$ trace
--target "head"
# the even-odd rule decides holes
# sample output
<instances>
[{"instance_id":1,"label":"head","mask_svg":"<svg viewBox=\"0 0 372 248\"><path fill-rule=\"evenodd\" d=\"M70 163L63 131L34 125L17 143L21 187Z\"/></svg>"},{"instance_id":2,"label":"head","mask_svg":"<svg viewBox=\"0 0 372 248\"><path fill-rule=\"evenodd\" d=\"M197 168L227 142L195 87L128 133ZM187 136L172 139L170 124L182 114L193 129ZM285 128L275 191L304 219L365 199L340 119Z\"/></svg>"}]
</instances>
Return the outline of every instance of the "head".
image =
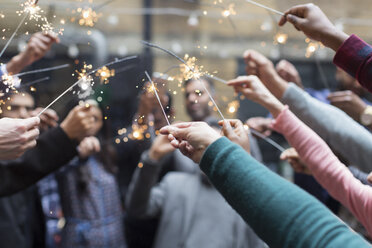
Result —
<instances>
[{"instance_id":1,"label":"head","mask_svg":"<svg viewBox=\"0 0 372 248\"><path fill-rule=\"evenodd\" d=\"M1 98L5 103L1 108L2 110L1 117L16 118L25 119L31 117L31 111L34 110L35 104L34 99L29 93L25 92L20 92L16 94L7 94Z\"/></svg>"},{"instance_id":2,"label":"head","mask_svg":"<svg viewBox=\"0 0 372 248\"><path fill-rule=\"evenodd\" d=\"M90 112L92 115L94 119L94 125L93 125L91 133L95 135L100 131L103 125L103 115L101 110L97 102L93 100L87 100L86 103L90 105Z\"/></svg>"},{"instance_id":3,"label":"head","mask_svg":"<svg viewBox=\"0 0 372 248\"><path fill-rule=\"evenodd\" d=\"M364 94L365 92L364 88L360 85L356 79L351 76L346 72L343 70L339 68L337 68L335 76L337 81L339 82L341 90L349 90L353 92L357 95L360 96Z\"/></svg>"},{"instance_id":4,"label":"head","mask_svg":"<svg viewBox=\"0 0 372 248\"><path fill-rule=\"evenodd\" d=\"M203 83L213 97L215 93L214 85L212 80L206 77L202 77L199 79L190 79L185 82L185 94L186 108L187 112L193 121L203 121L208 117L212 115L213 111L212 106L210 106L210 99L202 84Z\"/></svg>"}]
</instances>

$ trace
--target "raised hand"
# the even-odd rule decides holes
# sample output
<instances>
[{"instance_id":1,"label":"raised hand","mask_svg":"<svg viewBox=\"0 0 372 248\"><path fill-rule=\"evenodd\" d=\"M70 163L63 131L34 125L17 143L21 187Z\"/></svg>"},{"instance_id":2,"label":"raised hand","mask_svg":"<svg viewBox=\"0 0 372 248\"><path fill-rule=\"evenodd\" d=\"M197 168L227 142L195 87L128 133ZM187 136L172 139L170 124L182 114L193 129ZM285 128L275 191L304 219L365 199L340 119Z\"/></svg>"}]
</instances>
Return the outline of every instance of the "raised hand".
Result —
<instances>
[{"instance_id":1,"label":"raised hand","mask_svg":"<svg viewBox=\"0 0 372 248\"><path fill-rule=\"evenodd\" d=\"M40 122L39 126L40 130L44 131L50 128L50 127L54 127L58 126L58 122L59 118L56 112L52 109L47 109L40 117ZM31 112L31 116L36 116L45 108L38 107L40 108L37 108Z\"/></svg>"},{"instance_id":2,"label":"raised hand","mask_svg":"<svg viewBox=\"0 0 372 248\"><path fill-rule=\"evenodd\" d=\"M294 148L290 148L286 150L281 154L280 159L286 161L291 165L295 172L305 174L311 175L312 174L310 170L307 167L301 160L298 153L297 152Z\"/></svg>"},{"instance_id":3,"label":"raised hand","mask_svg":"<svg viewBox=\"0 0 372 248\"><path fill-rule=\"evenodd\" d=\"M286 60L281 60L277 63L276 68L276 70L280 77L282 77L285 81L294 83L301 88L304 88L301 78L297 70L293 64Z\"/></svg>"},{"instance_id":4,"label":"raised hand","mask_svg":"<svg viewBox=\"0 0 372 248\"><path fill-rule=\"evenodd\" d=\"M37 117L32 118L24 119L18 119L4 118L0 119L0 159L5 160L14 159L20 157L27 150L36 146L36 140L39 134L38 126L41 120Z\"/></svg>"},{"instance_id":5,"label":"raised hand","mask_svg":"<svg viewBox=\"0 0 372 248\"><path fill-rule=\"evenodd\" d=\"M222 126L222 130L225 137L226 137L231 141L239 145L246 151L250 154L250 143L248 133L243 124L240 120L235 119L233 120L228 120L222 121L222 119L219 123L220 126Z\"/></svg>"},{"instance_id":6,"label":"raised hand","mask_svg":"<svg viewBox=\"0 0 372 248\"><path fill-rule=\"evenodd\" d=\"M241 76L237 78L228 82L228 85L234 87L235 91L241 93L246 97L251 100L261 105L270 111L273 116L277 117L284 108L284 105L276 98L271 93L260 80L257 76Z\"/></svg>"},{"instance_id":7,"label":"raised hand","mask_svg":"<svg viewBox=\"0 0 372 248\"><path fill-rule=\"evenodd\" d=\"M265 136L269 136L273 133L272 132L271 126L272 120L271 118L257 117L252 117L247 120L246 123L249 127L259 132Z\"/></svg>"},{"instance_id":8,"label":"raised hand","mask_svg":"<svg viewBox=\"0 0 372 248\"><path fill-rule=\"evenodd\" d=\"M365 109L366 109L367 105L361 98L351 91L341 91L337 92L334 92L329 94L328 99L332 105L333 105L344 111L346 113L351 117L358 122L360 122L360 120L361 116Z\"/></svg>"},{"instance_id":9,"label":"raised hand","mask_svg":"<svg viewBox=\"0 0 372 248\"><path fill-rule=\"evenodd\" d=\"M87 137L82 140L79 145L77 149L78 150L79 158L84 159L88 158L88 157L101 151L101 147L98 138L91 136L92 137Z\"/></svg>"},{"instance_id":10,"label":"raised hand","mask_svg":"<svg viewBox=\"0 0 372 248\"><path fill-rule=\"evenodd\" d=\"M260 78L260 79L271 92L279 99L281 98L285 91L288 86L287 82L282 78L277 73L272 62L259 52L252 50L248 50L243 54L246 65L246 71L247 75L254 75Z\"/></svg>"},{"instance_id":11,"label":"raised hand","mask_svg":"<svg viewBox=\"0 0 372 248\"><path fill-rule=\"evenodd\" d=\"M80 142L86 137L94 135L94 129L95 119L91 111L91 107L82 106L78 105L73 109L70 112L63 122L62 122L60 126L71 140L76 140Z\"/></svg>"},{"instance_id":12,"label":"raised hand","mask_svg":"<svg viewBox=\"0 0 372 248\"><path fill-rule=\"evenodd\" d=\"M57 35L50 33L44 33L40 32L33 35L30 39L27 45L25 50L16 56L7 64L6 68L9 74L17 74L27 66L35 62L45 56L46 53L50 50L52 45L59 42L59 39Z\"/></svg>"},{"instance_id":13,"label":"raised hand","mask_svg":"<svg viewBox=\"0 0 372 248\"><path fill-rule=\"evenodd\" d=\"M313 4L304 4L295 6L286 11L284 15L279 22L279 26L283 26L286 22L290 22L298 30L304 32L305 35L311 39L322 42L326 46L336 51L340 46L348 37L345 33L341 31L336 29L336 28L322 11L319 7Z\"/></svg>"},{"instance_id":14,"label":"raised hand","mask_svg":"<svg viewBox=\"0 0 372 248\"><path fill-rule=\"evenodd\" d=\"M156 138L152 144L152 145L149 152L149 156L151 160L158 161L168 154L174 151L175 149L172 145L168 139L168 137L163 135L160 135L156 137Z\"/></svg>"},{"instance_id":15,"label":"raised hand","mask_svg":"<svg viewBox=\"0 0 372 248\"><path fill-rule=\"evenodd\" d=\"M195 163L199 163L201 159L204 152L208 146L221 137L222 136L205 122L189 122L185 123L180 123L169 126L163 127L159 132L164 135L168 135L169 140L174 147L179 149L183 154L193 160Z\"/></svg>"}]
</instances>

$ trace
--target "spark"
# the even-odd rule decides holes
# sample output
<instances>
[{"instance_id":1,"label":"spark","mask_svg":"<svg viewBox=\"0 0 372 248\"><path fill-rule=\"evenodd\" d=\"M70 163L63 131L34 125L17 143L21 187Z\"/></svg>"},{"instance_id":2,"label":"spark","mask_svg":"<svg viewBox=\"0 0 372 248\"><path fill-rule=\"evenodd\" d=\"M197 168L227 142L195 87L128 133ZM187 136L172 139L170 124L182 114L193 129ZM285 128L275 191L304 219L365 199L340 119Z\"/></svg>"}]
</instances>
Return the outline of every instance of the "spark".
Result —
<instances>
[{"instance_id":1,"label":"spark","mask_svg":"<svg viewBox=\"0 0 372 248\"><path fill-rule=\"evenodd\" d=\"M113 68L112 70L108 69L105 65L105 67L103 67L97 71L96 76L100 77L101 84L102 83L106 84L108 83L108 79L111 77L115 76L115 71Z\"/></svg>"},{"instance_id":2,"label":"spark","mask_svg":"<svg viewBox=\"0 0 372 248\"><path fill-rule=\"evenodd\" d=\"M288 36L289 35L279 32L275 35L274 39L277 43L281 44L285 44L287 42Z\"/></svg>"},{"instance_id":3,"label":"spark","mask_svg":"<svg viewBox=\"0 0 372 248\"><path fill-rule=\"evenodd\" d=\"M238 110L239 106L240 106L239 101L236 100L231 102L228 105L228 112L231 114L237 113L235 112Z\"/></svg>"},{"instance_id":4,"label":"spark","mask_svg":"<svg viewBox=\"0 0 372 248\"><path fill-rule=\"evenodd\" d=\"M142 41L143 44L150 47L159 49L174 57L180 61L186 66L194 73L196 73L195 72L194 68L190 67L189 66L186 61L182 59L174 53L166 49L162 48L157 45L150 43L151 42ZM209 91L206 87L202 80L198 79L197 79L200 83L204 89L207 93L211 101L212 101L223 120L225 120L224 116L213 98Z\"/></svg>"},{"instance_id":5,"label":"spark","mask_svg":"<svg viewBox=\"0 0 372 248\"><path fill-rule=\"evenodd\" d=\"M79 21L79 25L84 26L93 27L98 20L101 15L102 14L97 14L97 12L92 9L93 8L88 7L83 9L82 8L78 8L77 11L78 13L82 13L81 14Z\"/></svg>"},{"instance_id":6,"label":"spark","mask_svg":"<svg viewBox=\"0 0 372 248\"><path fill-rule=\"evenodd\" d=\"M9 92L10 89L13 90L20 85L21 81L19 78L8 74L4 74L3 76L2 74L2 81L5 86L7 86L6 92Z\"/></svg>"},{"instance_id":7,"label":"spark","mask_svg":"<svg viewBox=\"0 0 372 248\"><path fill-rule=\"evenodd\" d=\"M41 115L48 109L56 102L67 93L84 80L83 76L82 78L81 78L67 89L60 95L55 99L46 107L38 114L38 118ZM125 61L130 60L137 58L139 57L137 56L130 56L121 59L117 59L102 66L88 73L86 76L87 77L93 74L103 67L106 66L108 66Z\"/></svg>"},{"instance_id":8,"label":"spark","mask_svg":"<svg viewBox=\"0 0 372 248\"><path fill-rule=\"evenodd\" d=\"M232 15L236 15L236 12L234 8L235 8L235 4L233 3L231 4L229 4L228 8L222 11L222 16L226 18L230 17Z\"/></svg>"},{"instance_id":9,"label":"spark","mask_svg":"<svg viewBox=\"0 0 372 248\"><path fill-rule=\"evenodd\" d=\"M318 43L312 42L310 42L307 47L305 57L308 58L312 56L316 51L319 47Z\"/></svg>"},{"instance_id":10,"label":"spark","mask_svg":"<svg viewBox=\"0 0 372 248\"><path fill-rule=\"evenodd\" d=\"M157 92L157 88L156 88L154 83L150 76L149 75L147 71L145 71L146 76L151 83L152 85L151 89L155 94L161 108L165 118L169 126L170 126L170 123L166 114L163 106L160 99L158 94Z\"/></svg>"}]
</instances>

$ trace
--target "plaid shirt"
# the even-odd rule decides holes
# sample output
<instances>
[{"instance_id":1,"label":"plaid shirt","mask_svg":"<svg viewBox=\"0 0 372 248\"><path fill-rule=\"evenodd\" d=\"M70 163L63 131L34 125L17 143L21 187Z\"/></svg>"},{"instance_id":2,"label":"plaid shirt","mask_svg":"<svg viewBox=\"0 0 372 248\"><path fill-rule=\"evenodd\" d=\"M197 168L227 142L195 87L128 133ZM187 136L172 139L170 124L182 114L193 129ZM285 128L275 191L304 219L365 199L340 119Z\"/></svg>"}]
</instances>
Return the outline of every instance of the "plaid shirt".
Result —
<instances>
[{"instance_id":1,"label":"plaid shirt","mask_svg":"<svg viewBox=\"0 0 372 248\"><path fill-rule=\"evenodd\" d=\"M362 86L372 92L372 47L368 44L355 35L351 35L340 47L337 52L334 58L334 63L339 67L357 79Z\"/></svg>"}]
</instances>

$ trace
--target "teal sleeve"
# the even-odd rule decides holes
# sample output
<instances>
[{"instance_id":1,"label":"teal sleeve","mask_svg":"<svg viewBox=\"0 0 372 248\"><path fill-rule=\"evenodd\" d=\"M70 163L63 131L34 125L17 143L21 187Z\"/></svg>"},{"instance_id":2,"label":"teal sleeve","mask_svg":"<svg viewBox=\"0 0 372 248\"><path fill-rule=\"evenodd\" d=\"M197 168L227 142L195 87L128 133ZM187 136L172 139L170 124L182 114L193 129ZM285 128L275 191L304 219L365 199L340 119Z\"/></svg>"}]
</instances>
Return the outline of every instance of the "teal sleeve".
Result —
<instances>
[{"instance_id":1,"label":"teal sleeve","mask_svg":"<svg viewBox=\"0 0 372 248\"><path fill-rule=\"evenodd\" d=\"M200 166L220 193L225 197L228 202L243 218L263 241L271 247L312 247L316 248L325 247L371 247L360 235L354 232L317 200L296 186L277 175L255 160L241 148L223 137L219 139L208 147L202 159Z\"/></svg>"}]
</instances>

